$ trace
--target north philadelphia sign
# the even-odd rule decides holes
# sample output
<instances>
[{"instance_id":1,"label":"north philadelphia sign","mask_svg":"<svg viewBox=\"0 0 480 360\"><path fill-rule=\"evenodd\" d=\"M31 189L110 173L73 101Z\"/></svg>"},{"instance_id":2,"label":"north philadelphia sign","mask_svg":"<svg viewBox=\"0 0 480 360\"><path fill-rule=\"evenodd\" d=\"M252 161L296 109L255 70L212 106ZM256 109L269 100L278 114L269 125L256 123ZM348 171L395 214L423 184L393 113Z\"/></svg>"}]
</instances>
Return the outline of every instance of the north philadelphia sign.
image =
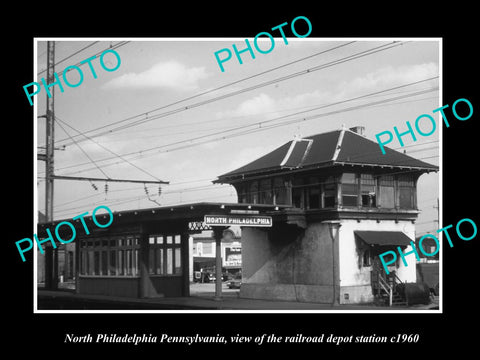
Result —
<instances>
[{"instance_id":1,"label":"north philadelphia sign","mask_svg":"<svg viewBox=\"0 0 480 360\"><path fill-rule=\"evenodd\" d=\"M272 217L268 216L244 215L204 215L204 224L211 226L228 226L233 225L255 227L272 227Z\"/></svg>"}]
</instances>

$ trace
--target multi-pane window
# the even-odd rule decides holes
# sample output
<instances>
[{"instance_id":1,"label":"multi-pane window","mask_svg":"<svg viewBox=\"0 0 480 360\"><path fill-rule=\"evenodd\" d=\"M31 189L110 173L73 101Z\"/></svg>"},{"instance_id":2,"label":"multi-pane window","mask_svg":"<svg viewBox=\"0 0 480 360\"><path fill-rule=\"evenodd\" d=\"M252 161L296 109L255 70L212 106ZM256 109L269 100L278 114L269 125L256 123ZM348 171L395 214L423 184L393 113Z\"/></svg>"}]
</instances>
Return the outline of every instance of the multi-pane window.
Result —
<instances>
[{"instance_id":1,"label":"multi-pane window","mask_svg":"<svg viewBox=\"0 0 480 360\"><path fill-rule=\"evenodd\" d=\"M170 275L182 275L182 266L181 259L182 255L181 248L181 235L151 235L149 238L149 273L153 275L161 275L165 276Z\"/></svg>"},{"instance_id":2,"label":"multi-pane window","mask_svg":"<svg viewBox=\"0 0 480 360\"><path fill-rule=\"evenodd\" d=\"M365 207L376 207L376 188L374 176L370 174L361 174L360 179L361 204Z\"/></svg>"},{"instance_id":3,"label":"multi-pane window","mask_svg":"<svg viewBox=\"0 0 480 360\"><path fill-rule=\"evenodd\" d=\"M323 207L326 208L335 207L337 194L337 186L335 180L335 178L331 176L332 177L328 177L322 185L323 193Z\"/></svg>"},{"instance_id":4,"label":"multi-pane window","mask_svg":"<svg viewBox=\"0 0 480 360\"><path fill-rule=\"evenodd\" d=\"M272 190L271 179L264 179L259 181L259 203L262 204L273 204L273 195Z\"/></svg>"},{"instance_id":5,"label":"multi-pane window","mask_svg":"<svg viewBox=\"0 0 480 360\"><path fill-rule=\"evenodd\" d=\"M320 208L320 188L317 186L318 187L314 187L308 188L308 205L309 209L316 209Z\"/></svg>"},{"instance_id":6,"label":"multi-pane window","mask_svg":"<svg viewBox=\"0 0 480 360\"><path fill-rule=\"evenodd\" d=\"M300 208L304 208L304 179L302 178L294 178L292 182L292 205L295 207Z\"/></svg>"},{"instance_id":7,"label":"multi-pane window","mask_svg":"<svg viewBox=\"0 0 480 360\"><path fill-rule=\"evenodd\" d=\"M380 206L383 208L395 208L395 191L394 176L391 175L379 176L380 201Z\"/></svg>"},{"instance_id":8,"label":"multi-pane window","mask_svg":"<svg viewBox=\"0 0 480 360\"><path fill-rule=\"evenodd\" d=\"M80 246L80 274L92 276L139 276L139 251L140 245L139 240L139 236L131 235L126 236L106 237L81 241Z\"/></svg>"},{"instance_id":9,"label":"multi-pane window","mask_svg":"<svg viewBox=\"0 0 480 360\"><path fill-rule=\"evenodd\" d=\"M356 174L352 173L343 173L341 180L342 202L342 206L358 206L358 185L357 181Z\"/></svg>"},{"instance_id":10,"label":"multi-pane window","mask_svg":"<svg viewBox=\"0 0 480 360\"><path fill-rule=\"evenodd\" d=\"M400 175L398 178L399 200L399 207L402 209L413 209L415 206L415 199L414 201L415 193L415 185L414 181L412 177L407 175Z\"/></svg>"},{"instance_id":11,"label":"multi-pane window","mask_svg":"<svg viewBox=\"0 0 480 360\"><path fill-rule=\"evenodd\" d=\"M273 185L274 203L277 205L286 205L290 203L288 198L287 200L287 188L285 184L285 180L280 177L276 177L273 181Z\"/></svg>"},{"instance_id":12,"label":"multi-pane window","mask_svg":"<svg viewBox=\"0 0 480 360\"><path fill-rule=\"evenodd\" d=\"M289 179L282 177L250 181L238 186L239 201L245 203L287 205L302 209L311 209L334 208L339 204L346 207L352 207L373 208L378 207L386 209L414 209L416 205L416 190L414 177L410 175L378 175L354 173L344 173L339 176L311 176L305 177L292 175Z\"/></svg>"},{"instance_id":13,"label":"multi-pane window","mask_svg":"<svg viewBox=\"0 0 480 360\"><path fill-rule=\"evenodd\" d=\"M238 193L238 199L239 203L246 203L248 202L246 186L244 185L239 185L237 189Z\"/></svg>"},{"instance_id":14,"label":"multi-pane window","mask_svg":"<svg viewBox=\"0 0 480 360\"><path fill-rule=\"evenodd\" d=\"M320 208L320 186L319 179L315 177L310 177L308 180L308 187L306 188L307 208L312 209L316 209Z\"/></svg>"},{"instance_id":15,"label":"multi-pane window","mask_svg":"<svg viewBox=\"0 0 480 360\"><path fill-rule=\"evenodd\" d=\"M250 199L250 203L257 204L258 202L258 185L257 181L253 181L250 185L249 187L249 191L248 198Z\"/></svg>"}]
</instances>

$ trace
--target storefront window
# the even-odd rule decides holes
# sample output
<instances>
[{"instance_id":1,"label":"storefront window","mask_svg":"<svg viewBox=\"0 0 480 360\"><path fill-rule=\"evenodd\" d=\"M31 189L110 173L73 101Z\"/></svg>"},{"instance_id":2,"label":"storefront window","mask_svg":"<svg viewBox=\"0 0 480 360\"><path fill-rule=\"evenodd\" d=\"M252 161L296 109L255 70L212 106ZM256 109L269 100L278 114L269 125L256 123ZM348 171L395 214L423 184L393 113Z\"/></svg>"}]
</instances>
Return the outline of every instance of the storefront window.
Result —
<instances>
[{"instance_id":1,"label":"storefront window","mask_svg":"<svg viewBox=\"0 0 480 360\"><path fill-rule=\"evenodd\" d=\"M152 253L153 253L155 258L154 260L155 262L156 274L160 275L164 273L163 268L164 268L163 261L163 248L155 248L157 249L153 249Z\"/></svg>"},{"instance_id":2,"label":"storefront window","mask_svg":"<svg viewBox=\"0 0 480 360\"><path fill-rule=\"evenodd\" d=\"M109 275L116 275L116 257L117 255L115 250L111 249L110 251L109 268Z\"/></svg>"},{"instance_id":3,"label":"storefront window","mask_svg":"<svg viewBox=\"0 0 480 360\"><path fill-rule=\"evenodd\" d=\"M125 274L124 269L124 250L120 250L116 253L118 253L118 275L123 275Z\"/></svg>"},{"instance_id":4,"label":"storefront window","mask_svg":"<svg viewBox=\"0 0 480 360\"><path fill-rule=\"evenodd\" d=\"M133 273L133 262L132 251L133 250L129 249L127 250L126 251L126 271L127 275L132 275Z\"/></svg>"},{"instance_id":5,"label":"storefront window","mask_svg":"<svg viewBox=\"0 0 480 360\"><path fill-rule=\"evenodd\" d=\"M166 260L167 269L166 274L168 275L172 275L173 273L173 249L171 248L167 248L167 262Z\"/></svg>"},{"instance_id":6,"label":"storefront window","mask_svg":"<svg viewBox=\"0 0 480 360\"><path fill-rule=\"evenodd\" d=\"M101 274L104 275L108 275L108 252L105 250L101 252Z\"/></svg>"},{"instance_id":7,"label":"storefront window","mask_svg":"<svg viewBox=\"0 0 480 360\"><path fill-rule=\"evenodd\" d=\"M139 274L139 270L138 259L140 246L139 237L130 236L126 237L104 237L80 243L80 274L87 276L135 276Z\"/></svg>"},{"instance_id":8,"label":"storefront window","mask_svg":"<svg viewBox=\"0 0 480 360\"><path fill-rule=\"evenodd\" d=\"M90 249L87 253L87 274L89 275L93 275L94 273L94 252L91 250Z\"/></svg>"},{"instance_id":9,"label":"storefront window","mask_svg":"<svg viewBox=\"0 0 480 360\"><path fill-rule=\"evenodd\" d=\"M181 249L179 248L175 248L175 274L182 274L181 253Z\"/></svg>"},{"instance_id":10,"label":"storefront window","mask_svg":"<svg viewBox=\"0 0 480 360\"><path fill-rule=\"evenodd\" d=\"M181 275L182 273L181 252L182 254L181 245L181 235L172 235L164 236L160 235L150 236L152 240L149 246L149 273L152 275ZM200 249L197 244L197 251L201 251Z\"/></svg>"},{"instance_id":11,"label":"storefront window","mask_svg":"<svg viewBox=\"0 0 480 360\"><path fill-rule=\"evenodd\" d=\"M94 254L94 274L96 275L100 275L100 253L99 251L95 251Z\"/></svg>"}]
</instances>

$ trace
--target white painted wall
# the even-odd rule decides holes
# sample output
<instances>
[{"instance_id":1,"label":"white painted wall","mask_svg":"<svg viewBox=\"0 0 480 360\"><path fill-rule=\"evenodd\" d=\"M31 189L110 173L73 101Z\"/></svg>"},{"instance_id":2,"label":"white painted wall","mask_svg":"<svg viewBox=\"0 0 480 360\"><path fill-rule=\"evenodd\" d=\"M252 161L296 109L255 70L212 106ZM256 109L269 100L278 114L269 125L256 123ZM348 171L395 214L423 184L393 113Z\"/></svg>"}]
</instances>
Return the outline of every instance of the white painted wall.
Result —
<instances>
[{"instance_id":1,"label":"white painted wall","mask_svg":"<svg viewBox=\"0 0 480 360\"><path fill-rule=\"evenodd\" d=\"M415 240L415 226L409 221L400 221L397 223L393 220L383 220L379 222L375 220L362 220L358 223L357 220L341 220L341 225L337 238L339 242L339 270L340 286L347 286L366 285L370 284L370 275L371 267L359 267L358 260L358 256L355 242L354 231L397 231L405 233L410 239ZM416 282L416 259L414 254L408 255L406 258L408 266L404 266L398 253L396 254L400 261L397 271L397 275L403 282ZM404 252L408 252L412 249L409 245Z\"/></svg>"}]
</instances>

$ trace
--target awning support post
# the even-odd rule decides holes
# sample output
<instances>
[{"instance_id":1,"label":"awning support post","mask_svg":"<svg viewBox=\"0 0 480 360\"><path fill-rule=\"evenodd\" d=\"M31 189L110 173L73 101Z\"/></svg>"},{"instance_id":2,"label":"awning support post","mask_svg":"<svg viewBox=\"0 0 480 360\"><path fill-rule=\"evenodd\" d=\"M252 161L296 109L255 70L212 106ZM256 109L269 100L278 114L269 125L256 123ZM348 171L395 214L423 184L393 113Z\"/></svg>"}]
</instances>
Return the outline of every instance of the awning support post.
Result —
<instances>
[{"instance_id":1,"label":"awning support post","mask_svg":"<svg viewBox=\"0 0 480 360\"><path fill-rule=\"evenodd\" d=\"M225 227L214 227L213 233L214 235L216 247L215 254L215 278L216 276L215 285L215 295L214 300L222 300L222 264L221 243L223 236L223 232L225 229Z\"/></svg>"}]
</instances>

